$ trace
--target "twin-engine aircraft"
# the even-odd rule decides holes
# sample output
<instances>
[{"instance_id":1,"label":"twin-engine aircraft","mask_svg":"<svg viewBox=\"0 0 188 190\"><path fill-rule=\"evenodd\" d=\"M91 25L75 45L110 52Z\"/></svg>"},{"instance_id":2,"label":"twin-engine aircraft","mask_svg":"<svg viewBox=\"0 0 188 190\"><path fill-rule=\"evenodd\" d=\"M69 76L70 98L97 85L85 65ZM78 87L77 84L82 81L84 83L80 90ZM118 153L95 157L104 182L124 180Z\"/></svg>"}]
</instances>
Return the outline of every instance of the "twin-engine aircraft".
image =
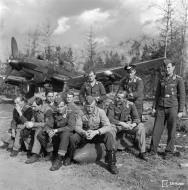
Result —
<instances>
[{"instance_id":1,"label":"twin-engine aircraft","mask_svg":"<svg viewBox=\"0 0 188 190\"><path fill-rule=\"evenodd\" d=\"M53 90L57 92L61 92L67 88L67 87L80 90L79 89L86 79L84 73L80 74L70 70L68 70L60 65L56 65L46 60L42 60L35 58L20 58L19 55L16 39L12 36L11 43L11 47L12 55L8 62L8 69L7 74L2 82L19 86L26 86L27 92L27 97L32 97L36 89L36 88L40 87L51 86ZM104 70L97 71L96 74L98 80L102 82L108 91L110 85L116 83L122 79L125 75L124 66L116 67ZM138 75L145 73L145 71L153 73L159 73L160 69L163 64L164 58L160 58L156 59L137 63L136 68Z\"/></svg>"}]
</instances>

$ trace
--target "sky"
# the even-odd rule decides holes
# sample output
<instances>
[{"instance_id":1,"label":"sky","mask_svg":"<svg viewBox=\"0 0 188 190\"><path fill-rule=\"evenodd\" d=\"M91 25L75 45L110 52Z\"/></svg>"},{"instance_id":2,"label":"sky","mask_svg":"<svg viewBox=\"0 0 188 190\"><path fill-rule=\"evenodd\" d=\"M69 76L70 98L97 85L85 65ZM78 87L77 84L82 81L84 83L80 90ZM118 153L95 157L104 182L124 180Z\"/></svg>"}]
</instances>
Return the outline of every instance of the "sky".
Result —
<instances>
[{"instance_id":1,"label":"sky","mask_svg":"<svg viewBox=\"0 0 188 190\"><path fill-rule=\"evenodd\" d=\"M34 30L38 27L49 24L52 31L52 38L54 43L67 46L76 47L83 47L86 36L92 27L97 42L105 46L112 46L119 43L121 41L125 41L129 39L133 39L143 34L151 36L157 36L159 33L157 22L160 17L160 10L154 5L158 4L162 6L164 0L0 0L0 60L6 60L10 54L10 40L12 36L15 36L18 42L18 47L22 50L25 38L27 33Z\"/></svg>"}]
</instances>

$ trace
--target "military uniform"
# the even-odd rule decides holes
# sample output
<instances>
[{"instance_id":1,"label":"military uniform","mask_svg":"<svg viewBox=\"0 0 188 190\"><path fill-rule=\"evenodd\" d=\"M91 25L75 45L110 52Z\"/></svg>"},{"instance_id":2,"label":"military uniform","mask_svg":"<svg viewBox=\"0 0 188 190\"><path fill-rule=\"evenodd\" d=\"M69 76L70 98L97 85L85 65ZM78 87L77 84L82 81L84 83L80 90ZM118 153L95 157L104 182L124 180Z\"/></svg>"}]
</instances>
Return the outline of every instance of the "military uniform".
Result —
<instances>
[{"instance_id":1,"label":"military uniform","mask_svg":"<svg viewBox=\"0 0 188 190\"><path fill-rule=\"evenodd\" d=\"M135 105L137 109L140 119L142 119L143 107L144 91L144 86L143 81L140 77L136 76L135 75L133 79L129 79L128 77L122 79L120 84L120 88L121 88L127 92L128 94L128 100L132 102L134 102ZM132 95L134 96L130 96L130 93L134 94Z\"/></svg>"},{"instance_id":2,"label":"military uniform","mask_svg":"<svg viewBox=\"0 0 188 190\"><path fill-rule=\"evenodd\" d=\"M183 112L183 111L185 104L185 89L183 79L179 76L174 74L172 77L168 77L162 78L158 81L156 92L154 107L156 110L156 116L154 126L150 150L156 153L157 152L157 148L166 123L167 123L168 137L166 149L166 152L173 152L174 150L175 137L177 120L177 115L179 112Z\"/></svg>"},{"instance_id":3,"label":"military uniform","mask_svg":"<svg viewBox=\"0 0 188 190\"><path fill-rule=\"evenodd\" d=\"M134 103L131 102L127 100L122 100L124 101L121 101L113 103L110 104L107 113L107 115L110 121L116 128L118 133L122 131L124 131L124 133L127 133L136 134L136 140L138 143L138 147L141 153L144 153L146 148L145 131L144 125L141 122L140 124L140 119L136 108L134 104ZM121 125L120 127L119 122L123 122L127 123L130 126L130 128L132 123L136 123L136 126L132 129L124 129Z\"/></svg>"},{"instance_id":4,"label":"military uniform","mask_svg":"<svg viewBox=\"0 0 188 190\"><path fill-rule=\"evenodd\" d=\"M92 85L88 82L85 82L81 88L80 90L79 97L81 103L83 104L85 101L86 96L99 97L98 101L97 102L98 105L103 106L101 105L106 97L106 91L102 83L98 81L96 81L94 85L95 86L90 86Z\"/></svg>"},{"instance_id":5,"label":"military uniform","mask_svg":"<svg viewBox=\"0 0 188 190\"><path fill-rule=\"evenodd\" d=\"M58 131L60 139L60 142L58 150L58 155L65 156L65 154L66 154L69 142L69 138L73 133L76 121L76 117L75 115L80 113L81 111L78 106L74 103L72 103L74 102L70 103L65 106L65 111L64 109L63 113L58 113L58 111L55 115L55 126L54 128Z\"/></svg>"}]
</instances>

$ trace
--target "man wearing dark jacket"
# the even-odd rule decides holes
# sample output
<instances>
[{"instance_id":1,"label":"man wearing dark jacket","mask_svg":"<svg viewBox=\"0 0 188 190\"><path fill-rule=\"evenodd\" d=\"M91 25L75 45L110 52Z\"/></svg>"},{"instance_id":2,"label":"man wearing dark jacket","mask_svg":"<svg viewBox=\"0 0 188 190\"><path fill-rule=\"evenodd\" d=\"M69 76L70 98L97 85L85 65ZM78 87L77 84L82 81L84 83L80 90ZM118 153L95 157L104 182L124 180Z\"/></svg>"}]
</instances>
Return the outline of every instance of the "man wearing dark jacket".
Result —
<instances>
[{"instance_id":1,"label":"man wearing dark jacket","mask_svg":"<svg viewBox=\"0 0 188 190\"><path fill-rule=\"evenodd\" d=\"M143 104L144 94L144 85L143 81L140 77L136 76L136 65L134 64L130 64L129 66L125 66L124 69L127 73L129 75L122 79L122 80L120 84L120 88L127 92L127 99L135 104L136 107L141 121L142 121Z\"/></svg>"},{"instance_id":2,"label":"man wearing dark jacket","mask_svg":"<svg viewBox=\"0 0 188 190\"><path fill-rule=\"evenodd\" d=\"M11 123L11 132L12 136L14 139L13 145L13 149L10 155L12 157L18 156L17 155L21 147L21 141L22 143L21 135L21 131L24 130L26 122L31 120L32 116L32 109L31 107L27 105L27 101L26 101L25 97L21 96L19 96L14 100L15 106L13 112L13 119Z\"/></svg>"},{"instance_id":3,"label":"man wearing dark jacket","mask_svg":"<svg viewBox=\"0 0 188 190\"><path fill-rule=\"evenodd\" d=\"M96 80L96 75L94 71L90 71L88 74L88 79L83 85L81 88L79 96L80 100L80 102L84 105L86 100L86 96L92 96L94 97L96 102L98 106L102 107L103 102L106 97L106 91L102 83Z\"/></svg>"},{"instance_id":4,"label":"man wearing dark jacket","mask_svg":"<svg viewBox=\"0 0 188 190\"><path fill-rule=\"evenodd\" d=\"M185 88L184 83L182 78L174 73L175 69L175 64L172 60L166 59L165 58L164 63L165 69L167 74L159 79L156 91L155 100L153 108L153 112L155 113L156 111L156 116L155 120L150 149L150 151L149 155L156 155L157 153L157 148L159 144L160 140L162 134L166 124L167 124L168 136L167 144L164 158L167 159L173 156L175 139L177 120L177 118L181 118L183 114L183 110L185 105Z\"/></svg>"},{"instance_id":5,"label":"man wearing dark jacket","mask_svg":"<svg viewBox=\"0 0 188 190\"><path fill-rule=\"evenodd\" d=\"M52 171L58 170L61 167L63 158L64 158L68 148L69 142L69 138L72 134L73 135L74 128L76 124L76 119L75 114L79 114L81 111L79 107L74 103L74 92L72 91L68 91L66 95L66 105L64 105L64 102L60 101L57 107L57 111L55 114L55 129L51 130L50 133L49 132L51 139L54 135L54 137L58 137L55 135L58 135L60 139L60 142L58 150L58 155L52 164L52 167L49 169Z\"/></svg>"}]
</instances>

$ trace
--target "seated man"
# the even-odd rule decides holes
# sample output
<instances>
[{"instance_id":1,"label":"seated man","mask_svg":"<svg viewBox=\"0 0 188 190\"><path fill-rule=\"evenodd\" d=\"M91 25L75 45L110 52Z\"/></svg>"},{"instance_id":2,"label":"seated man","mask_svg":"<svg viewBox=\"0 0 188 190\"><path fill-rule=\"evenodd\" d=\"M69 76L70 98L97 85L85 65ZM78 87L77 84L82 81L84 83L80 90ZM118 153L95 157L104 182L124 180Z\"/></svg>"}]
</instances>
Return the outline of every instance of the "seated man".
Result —
<instances>
[{"instance_id":1,"label":"seated man","mask_svg":"<svg viewBox=\"0 0 188 190\"><path fill-rule=\"evenodd\" d=\"M114 104L113 101L109 106L107 113L107 115L111 123L116 127L117 131L117 133L121 131L125 131L125 133L131 133L136 134L136 139L138 143L138 147L140 152L138 157L146 161L147 160L145 154L146 148L145 133L145 129L143 123L140 122L140 119L136 108L134 104L134 103L128 101L126 98L127 93L124 91L125 92L119 91L115 98Z\"/></svg>"},{"instance_id":2,"label":"seated man","mask_svg":"<svg viewBox=\"0 0 188 190\"><path fill-rule=\"evenodd\" d=\"M79 144L84 142L85 143L90 142L99 143L103 142L105 144L107 151L108 163L109 169L112 174L117 174L118 170L116 166L115 144L115 139L111 132L112 128L108 118L107 117L104 110L101 109L96 106L96 102L94 97L90 96L86 97L84 113L82 115L77 113L75 131L76 133L70 137L69 147L68 152L68 156L64 161L64 165L70 165L73 158L74 153Z\"/></svg>"},{"instance_id":3,"label":"seated man","mask_svg":"<svg viewBox=\"0 0 188 190\"><path fill-rule=\"evenodd\" d=\"M13 141L13 145L12 149L13 149L10 155L12 157L18 156L17 155L21 147L21 131L25 128L25 124L26 122L31 120L32 116L32 109L31 107L27 105L27 100L22 96L18 96L15 100L15 106L13 112L13 119L11 123L11 134L14 140Z\"/></svg>"},{"instance_id":4,"label":"seated man","mask_svg":"<svg viewBox=\"0 0 188 190\"><path fill-rule=\"evenodd\" d=\"M45 125L45 119L47 122L48 118L50 121L51 117L51 114L48 113L51 113L51 107L44 103L42 99L40 97L36 97L34 101L32 106L33 110L33 117L31 122L26 122L25 125L28 131L29 129L31 135L31 132L34 132L34 140L33 145L31 149L32 156L24 163L29 164L30 164L38 161L40 157L41 147L41 145L37 137L38 135L44 127ZM23 134L23 138L26 139L28 138L28 134L27 136ZM50 116L49 117L49 118L46 117Z\"/></svg>"},{"instance_id":5,"label":"seated man","mask_svg":"<svg viewBox=\"0 0 188 190\"><path fill-rule=\"evenodd\" d=\"M51 138L56 134L60 137L60 142L58 150L58 155L54 161L51 168L49 169L52 171L58 170L61 166L62 165L62 161L64 157L67 152L67 150L69 143L69 138L73 133L74 128L75 124L75 113L78 113L78 115L81 111L79 107L74 103L74 95L73 91L68 91L66 95L66 104L65 106L63 101L60 101L59 105L57 107L57 112L55 115L55 129L51 130L49 134Z\"/></svg>"}]
</instances>

